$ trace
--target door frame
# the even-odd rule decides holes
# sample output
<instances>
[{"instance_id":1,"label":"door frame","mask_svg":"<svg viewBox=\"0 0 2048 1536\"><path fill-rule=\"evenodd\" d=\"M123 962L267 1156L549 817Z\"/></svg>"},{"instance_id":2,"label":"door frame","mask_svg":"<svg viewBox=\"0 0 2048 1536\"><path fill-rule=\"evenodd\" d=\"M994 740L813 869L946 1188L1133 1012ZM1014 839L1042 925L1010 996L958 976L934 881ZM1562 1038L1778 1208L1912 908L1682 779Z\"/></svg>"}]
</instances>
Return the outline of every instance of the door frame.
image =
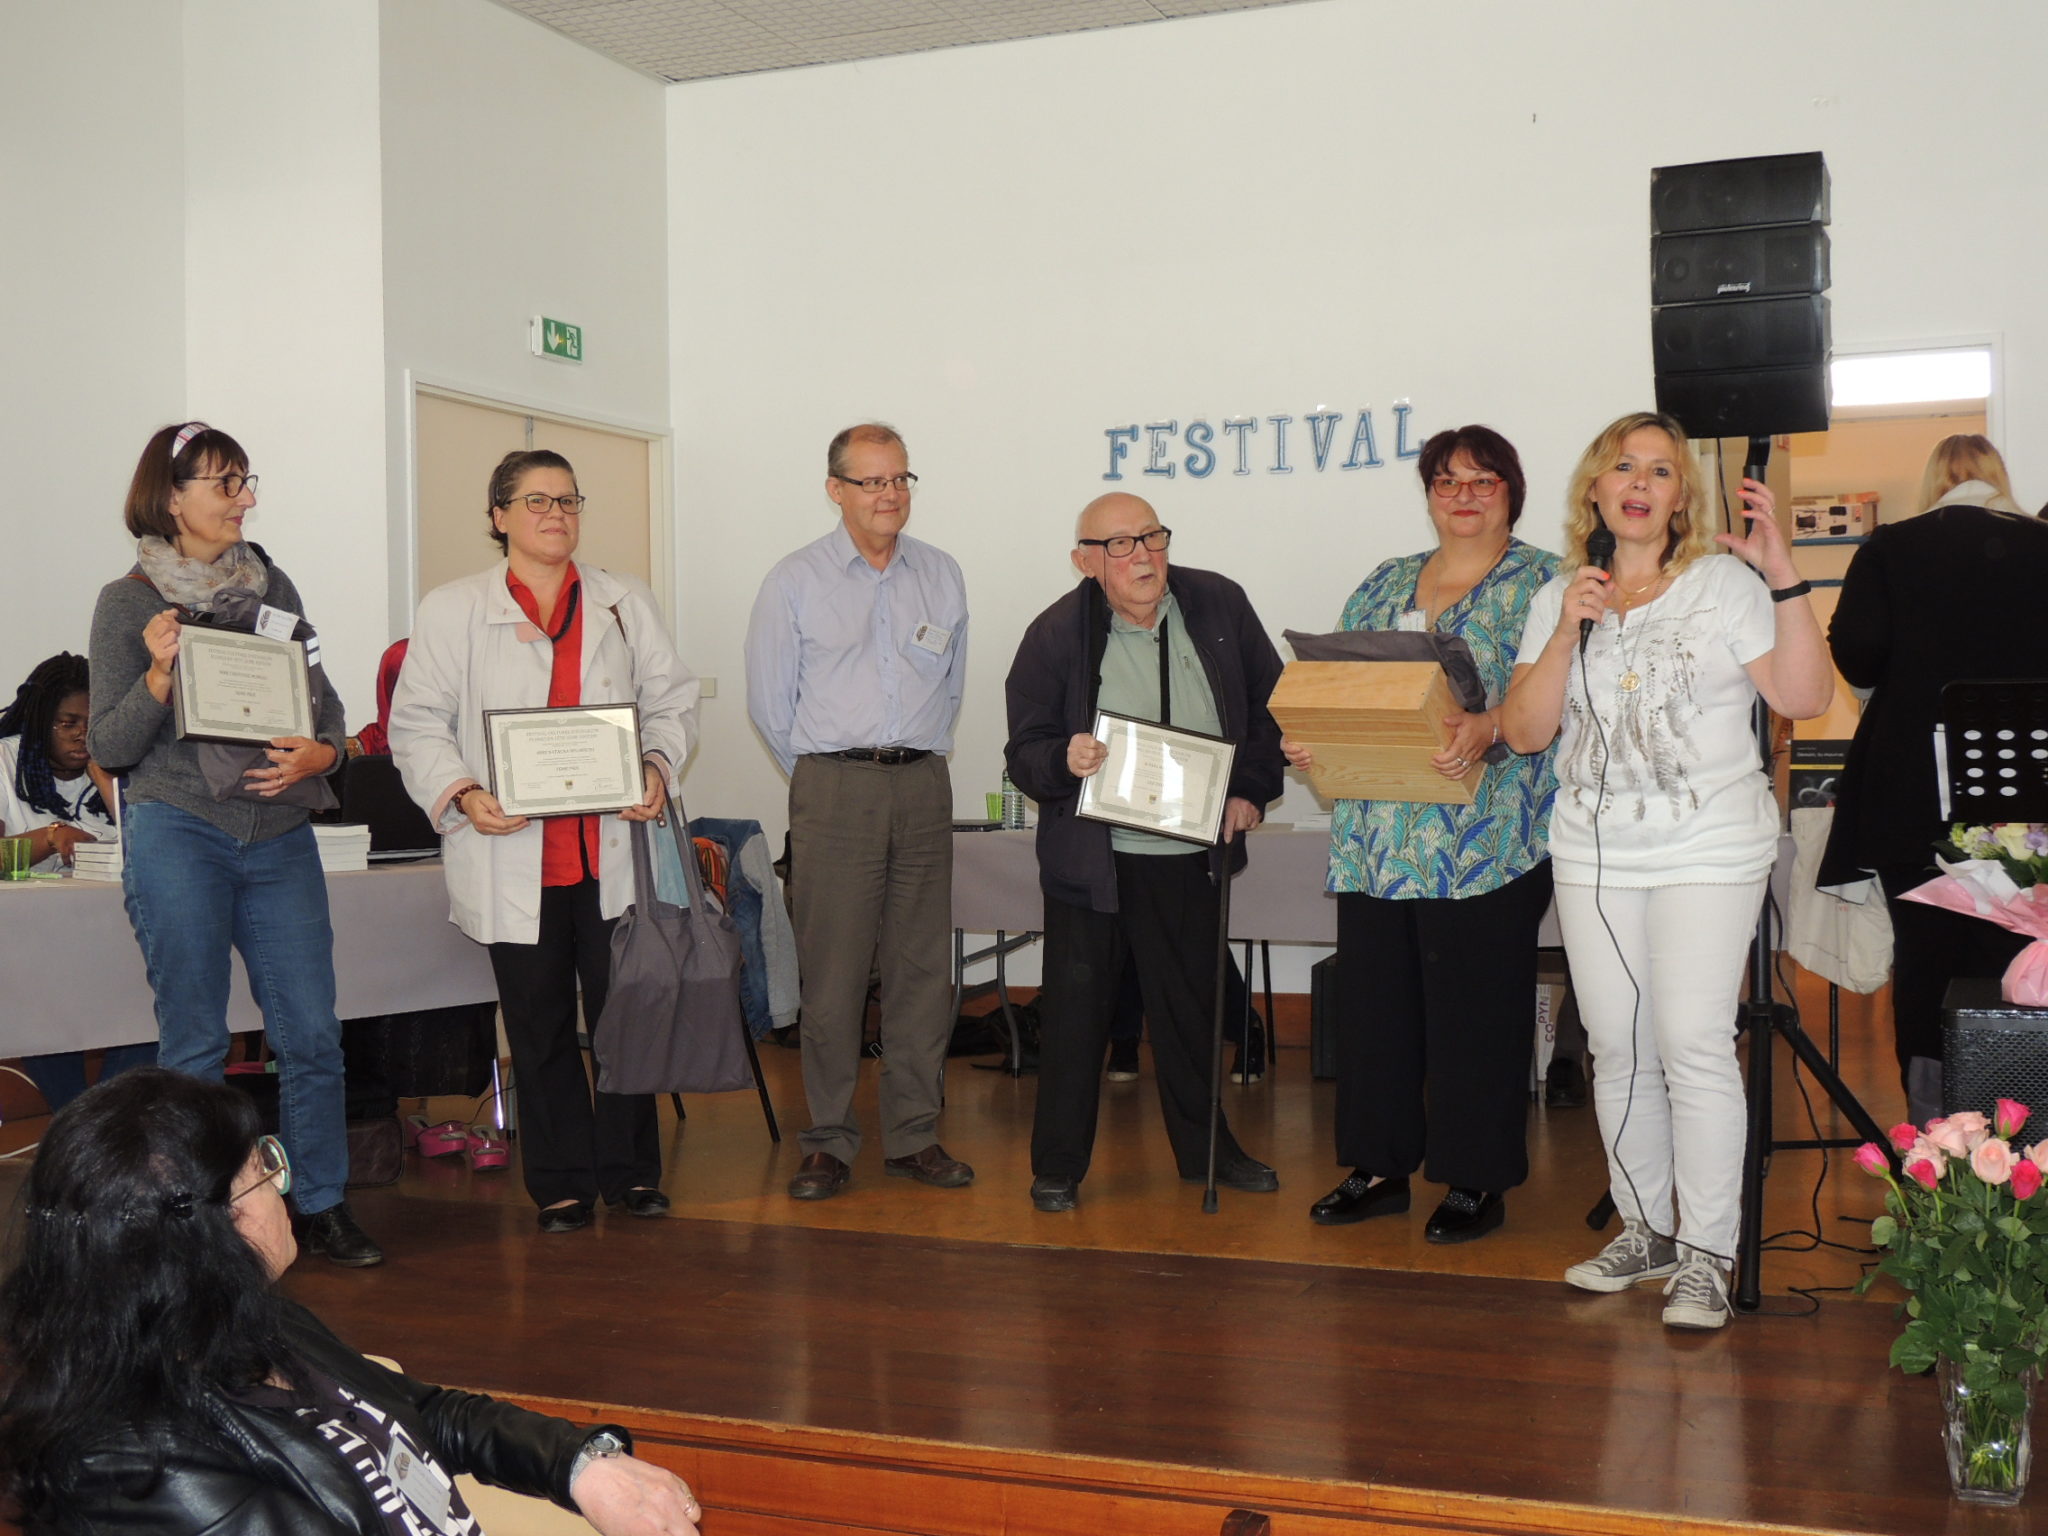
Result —
<instances>
[{"instance_id":1,"label":"door frame","mask_svg":"<svg viewBox=\"0 0 2048 1536\"><path fill-rule=\"evenodd\" d=\"M493 394L464 383L406 369L404 373L403 499L399 570L404 614L399 632L408 633L420 600L417 546L419 525L418 446L418 399L424 395L473 406L641 440L647 449L649 497L648 516L651 586L654 597L673 633L676 624L672 482L673 428L612 416L573 413L559 406L513 396Z\"/></svg>"}]
</instances>

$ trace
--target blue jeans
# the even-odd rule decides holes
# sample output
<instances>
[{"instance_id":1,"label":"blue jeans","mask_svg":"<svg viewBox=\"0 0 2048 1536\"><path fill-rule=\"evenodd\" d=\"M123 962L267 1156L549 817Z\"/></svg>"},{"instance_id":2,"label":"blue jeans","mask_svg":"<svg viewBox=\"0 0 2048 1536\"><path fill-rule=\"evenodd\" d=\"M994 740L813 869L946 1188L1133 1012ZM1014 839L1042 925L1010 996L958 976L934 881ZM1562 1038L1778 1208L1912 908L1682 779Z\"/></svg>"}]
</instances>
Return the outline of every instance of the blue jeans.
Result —
<instances>
[{"instance_id":1,"label":"blue jeans","mask_svg":"<svg viewBox=\"0 0 2048 1536\"><path fill-rule=\"evenodd\" d=\"M331 929L325 880L310 824L264 842L244 843L184 809L155 801L128 806L123 834L125 902L154 994L161 1067L221 1081L229 1039L226 1021L231 979L230 948L240 951L279 1066L280 1134L293 1164L295 1204L310 1216L342 1201L348 1168L340 1026L336 1013Z\"/></svg>"}]
</instances>

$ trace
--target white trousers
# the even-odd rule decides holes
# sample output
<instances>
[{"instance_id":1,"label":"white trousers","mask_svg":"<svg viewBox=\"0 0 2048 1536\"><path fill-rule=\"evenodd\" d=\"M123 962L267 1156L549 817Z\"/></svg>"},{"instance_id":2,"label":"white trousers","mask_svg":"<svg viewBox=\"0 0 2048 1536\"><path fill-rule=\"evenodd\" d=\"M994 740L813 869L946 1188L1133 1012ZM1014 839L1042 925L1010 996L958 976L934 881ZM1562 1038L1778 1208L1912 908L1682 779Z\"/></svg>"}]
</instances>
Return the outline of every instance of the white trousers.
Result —
<instances>
[{"instance_id":1,"label":"white trousers","mask_svg":"<svg viewBox=\"0 0 2048 1536\"><path fill-rule=\"evenodd\" d=\"M1593 1096L1610 1172L1610 1192L1622 1216L1669 1235L1675 1193L1677 1241L1725 1263L1733 1263L1739 1220L1741 1175L1747 1127L1744 1090L1735 1051L1745 954L1756 924L1766 881L1737 885L1685 885L1600 891L1559 883L1554 894L1575 992L1594 1060Z\"/></svg>"}]
</instances>

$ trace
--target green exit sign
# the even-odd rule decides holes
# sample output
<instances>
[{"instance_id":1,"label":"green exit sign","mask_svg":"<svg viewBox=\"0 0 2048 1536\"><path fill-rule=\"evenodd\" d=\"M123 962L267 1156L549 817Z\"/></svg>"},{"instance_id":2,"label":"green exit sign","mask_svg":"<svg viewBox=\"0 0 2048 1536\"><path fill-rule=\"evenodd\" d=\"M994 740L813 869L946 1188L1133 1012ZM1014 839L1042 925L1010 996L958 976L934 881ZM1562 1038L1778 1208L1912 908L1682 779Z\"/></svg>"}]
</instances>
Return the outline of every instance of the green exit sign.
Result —
<instances>
[{"instance_id":1,"label":"green exit sign","mask_svg":"<svg viewBox=\"0 0 2048 1536\"><path fill-rule=\"evenodd\" d=\"M583 332L580 326L546 316L536 316L533 321L532 348L537 356L579 363L583 360Z\"/></svg>"}]
</instances>

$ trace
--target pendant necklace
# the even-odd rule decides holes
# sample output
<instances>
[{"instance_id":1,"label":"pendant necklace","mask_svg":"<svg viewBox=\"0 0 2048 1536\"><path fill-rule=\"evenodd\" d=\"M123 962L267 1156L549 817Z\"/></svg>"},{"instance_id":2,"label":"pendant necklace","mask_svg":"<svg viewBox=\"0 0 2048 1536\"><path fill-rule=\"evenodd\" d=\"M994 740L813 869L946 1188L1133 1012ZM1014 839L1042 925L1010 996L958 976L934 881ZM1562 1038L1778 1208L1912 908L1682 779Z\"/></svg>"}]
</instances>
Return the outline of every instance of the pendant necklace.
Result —
<instances>
[{"instance_id":1,"label":"pendant necklace","mask_svg":"<svg viewBox=\"0 0 2048 1536\"><path fill-rule=\"evenodd\" d=\"M1619 689L1625 693L1633 693L1641 686L1642 678L1635 666L1635 658L1640 646L1640 629L1633 631L1628 629L1625 618L1617 618L1617 653L1622 662L1624 669L1618 681ZM1631 634L1635 637L1633 643L1628 643Z\"/></svg>"},{"instance_id":2,"label":"pendant necklace","mask_svg":"<svg viewBox=\"0 0 2048 1536\"><path fill-rule=\"evenodd\" d=\"M1642 678L1634 665L1635 656L1640 646L1640 629L1634 642L1623 651L1622 647L1626 628L1626 613L1617 617L1617 652L1623 662L1624 670L1619 680L1619 687L1624 692L1632 693L1641 686ZM1665 579L1661 571L1652 582L1631 591L1624 590L1623 596L1632 599L1652 590Z\"/></svg>"}]
</instances>

